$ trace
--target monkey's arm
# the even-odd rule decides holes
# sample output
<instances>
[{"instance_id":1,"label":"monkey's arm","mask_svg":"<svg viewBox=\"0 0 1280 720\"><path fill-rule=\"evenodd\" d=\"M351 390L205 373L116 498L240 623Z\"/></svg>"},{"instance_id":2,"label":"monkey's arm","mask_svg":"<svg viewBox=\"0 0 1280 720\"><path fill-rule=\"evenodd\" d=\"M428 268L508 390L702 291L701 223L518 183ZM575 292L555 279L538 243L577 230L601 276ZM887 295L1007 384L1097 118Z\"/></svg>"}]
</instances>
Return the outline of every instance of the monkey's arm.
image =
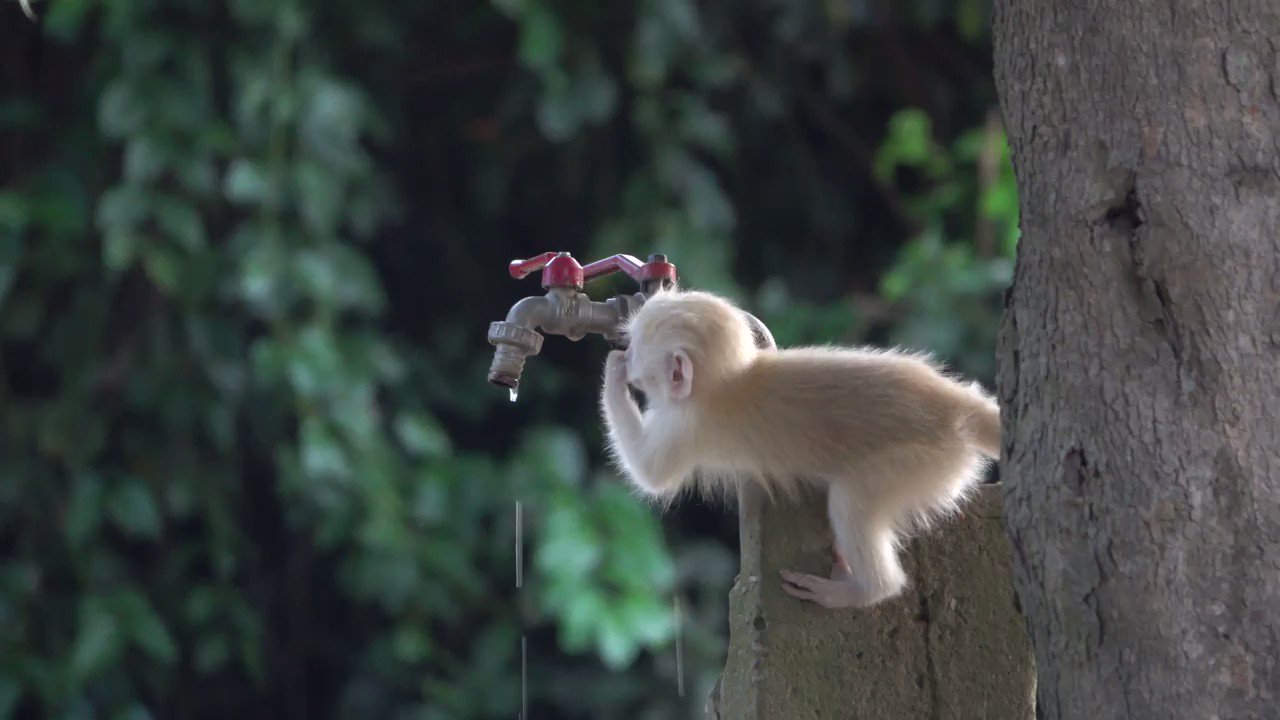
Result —
<instances>
[{"instance_id":1,"label":"monkey's arm","mask_svg":"<svg viewBox=\"0 0 1280 720\"><path fill-rule=\"evenodd\" d=\"M608 356L602 399L602 405L609 436L609 445L615 457L638 486L651 495L661 495L675 489L691 469L685 459L688 453L680 433L673 433L671 427L656 427L643 416L630 394L626 380L625 355L618 350Z\"/></svg>"}]
</instances>

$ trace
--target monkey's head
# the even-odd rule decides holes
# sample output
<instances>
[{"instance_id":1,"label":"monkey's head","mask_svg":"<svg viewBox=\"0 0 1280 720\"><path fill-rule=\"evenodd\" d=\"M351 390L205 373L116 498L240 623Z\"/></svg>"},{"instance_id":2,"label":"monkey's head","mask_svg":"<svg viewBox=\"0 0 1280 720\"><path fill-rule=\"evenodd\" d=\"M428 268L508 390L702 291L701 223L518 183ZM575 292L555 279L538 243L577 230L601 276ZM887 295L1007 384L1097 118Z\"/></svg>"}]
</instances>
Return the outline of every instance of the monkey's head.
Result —
<instances>
[{"instance_id":1,"label":"monkey's head","mask_svg":"<svg viewBox=\"0 0 1280 720\"><path fill-rule=\"evenodd\" d=\"M710 391L714 386L748 366L756 353L753 333L743 313L728 301L706 292L670 290L655 294L628 319L625 329L629 337L627 356L627 379L650 399L671 402L682 402Z\"/></svg>"}]
</instances>

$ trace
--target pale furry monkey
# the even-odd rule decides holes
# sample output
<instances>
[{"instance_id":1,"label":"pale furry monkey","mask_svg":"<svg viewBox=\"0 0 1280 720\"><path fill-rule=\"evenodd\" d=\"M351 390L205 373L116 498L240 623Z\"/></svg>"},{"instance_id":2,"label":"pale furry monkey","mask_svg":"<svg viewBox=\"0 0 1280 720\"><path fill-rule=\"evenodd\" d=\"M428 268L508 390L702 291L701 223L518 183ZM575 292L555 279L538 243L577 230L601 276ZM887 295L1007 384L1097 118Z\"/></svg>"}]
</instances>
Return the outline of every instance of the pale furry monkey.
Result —
<instances>
[{"instance_id":1,"label":"pale furry monkey","mask_svg":"<svg viewBox=\"0 0 1280 720\"><path fill-rule=\"evenodd\" d=\"M791 493L803 482L819 482L828 485L828 512L835 538L835 562L830 579L783 570L785 592L829 608L870 606L900 594L908 581L896 553L900 539L913 523L955 510L975 484L987 461L999 455L1000 429L998 405L977 384L954 381L923 358L891 351L826 347L758 351L745 315L731 303L710 293L673 290L655 294L626 323L628 351L613 351L608 357L601 403L612 455L634 484L648 496L670 499L690 480L729 482L750 478L763 482L767 490ZM629 383L645 393L647 408L642 412L628 390Z\"/></svg>"}]
</instances>

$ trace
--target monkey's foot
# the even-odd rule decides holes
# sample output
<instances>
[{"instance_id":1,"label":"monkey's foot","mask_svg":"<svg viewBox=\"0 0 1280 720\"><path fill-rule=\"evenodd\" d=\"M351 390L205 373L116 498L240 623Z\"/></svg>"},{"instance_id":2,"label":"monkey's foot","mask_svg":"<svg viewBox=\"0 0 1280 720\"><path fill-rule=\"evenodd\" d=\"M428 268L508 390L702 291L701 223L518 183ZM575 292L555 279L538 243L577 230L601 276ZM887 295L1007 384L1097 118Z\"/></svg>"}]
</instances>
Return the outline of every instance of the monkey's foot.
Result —
<instances>
[{"instance_id":1,"label":"monkey's foot","mask_svg":"<svg viewBox=\"0 0 1280 720\"><path fill-rule=\"evenodd\" d=\"M799 599L810 601L829 609L837 609L853 607L869 607L888 597L885 593L870 593L851 580L851 576L847 579L830 579L804 573L783 570L779 572L784 580L782 588L786 593ZM833 571L834 575L842 572L839 563Z\"/></svg>"},{"instance_id":2,"label":"monkey's foot","mask_svg":"<svg viewBox=\"0 0 1280 720\"><path fill-rule=\"evenodd\" d=\"M862 594L854 583L841 580L835 580L804 573L783 570L779 572L783 579L782 589L788 594L799 599L810 601L829 609L836 609L861 606Z\"/></svg>"}]
</instances>

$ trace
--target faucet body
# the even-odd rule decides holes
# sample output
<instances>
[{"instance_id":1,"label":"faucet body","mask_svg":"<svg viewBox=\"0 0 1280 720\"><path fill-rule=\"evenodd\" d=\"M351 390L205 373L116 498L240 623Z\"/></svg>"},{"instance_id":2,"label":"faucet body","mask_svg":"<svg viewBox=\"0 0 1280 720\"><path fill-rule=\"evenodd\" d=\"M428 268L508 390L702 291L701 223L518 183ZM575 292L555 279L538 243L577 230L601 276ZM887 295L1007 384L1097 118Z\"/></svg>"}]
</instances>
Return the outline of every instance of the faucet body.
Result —
<instances>
[{"instance_id":1,"label":"faucet body","mask_svg":"<svg viewBox=\"0 0 1280 720\"><path fill-rule=\"evenodd\" d=\"M510 263L509 273L518 280L537 270L542 270L542 286L547 289L546 295L526 297L512 306L505 319L489 324L488 341L496 347L488 378L489 382L514 391L518 388L527 357L540 353L545 334L560 335L576 342L589 334L599 334L618 347L624 347L626 342L619 329L620 324L655 292L675 286L677 269L662 255L651 255L645 263L630 255L617 255L583 266L566 253L549 252L527 260L515 260ZM640 292L618 295L602 302L591 300L582 290L586 280L622 270L639 283ZM750 314L746 314L762 347L773 347L772 335L762 322Z\"/></svg>"},{"instance_id":2,"label":"faucet body","mask_svg":"<svg viewBox=\"0 0 1280 720\"><path fill-rule=\"evenodd\" d=\"M620 337L619 324L638 308L651 293L676 285L676 268L662 255L651 255L645 263L632 256L620 254L582 266L568 253L549 252L530 259L512 261L508 268L513 278L520 279L537 270L542 270L542 285L547 291L546 295L525 298L514 305L504 320L490 324L487 340L496 347L488 378L489 382L515 391L518 387L526 359L540 352L545 333L564 336L576 342L590 333L600 334L620 347L626 341ZM640 285L640 292L615 296L604 302L592 301L583 291L584 282L617 271L625 272Z\"/></svg>"},{"instance_id":3,"label":"faucet body","mask_svg":"<svg viewBox=\"0 0 1280 720\"><path fill-rule=\"evenodd\" d=\"M642 305L647 296L643 293L619 295L602 302L592 300L584 293L568 288L551 288L545 295L523 298L512 307L505 320L491 323L488 333L488 341L496 347L488 378L490 383L514 389L518 387L526 359L539 353L544 339L542 333L564 336L576 342L589 334L598 334L620 346L619 324L630 314Z\"/></svg>"}]
</instances>

